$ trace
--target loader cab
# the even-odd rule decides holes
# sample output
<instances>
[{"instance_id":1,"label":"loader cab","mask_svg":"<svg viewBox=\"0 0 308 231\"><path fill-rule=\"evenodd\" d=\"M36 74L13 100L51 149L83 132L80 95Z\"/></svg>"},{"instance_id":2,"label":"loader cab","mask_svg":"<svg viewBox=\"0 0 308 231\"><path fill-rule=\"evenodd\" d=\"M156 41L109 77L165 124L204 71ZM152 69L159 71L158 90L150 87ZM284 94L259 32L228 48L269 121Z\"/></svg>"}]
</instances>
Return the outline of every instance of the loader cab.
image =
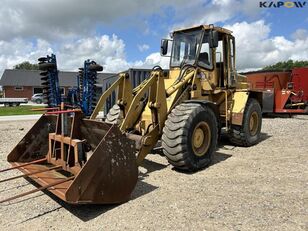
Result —
<instances>
[{"instance_id":1,"label":"loader cab","mask_svg":"<svg viewBox=\"0 0 308 231\"><path fill-rule=\"evenodd\" d=\"M236 72L235 69L235 42L234 38L228 30L210 25L211 26L202 26L179 31L175 31L172 35L172 40L163 39L161 45L161 55L166 56L168 52L168 46L172 44L170 59L170 72L178 71L182 68L188 65L197 66L210 78L211 84L213 86L221 88L235 87Z\"/></svg>"}]
</instances>

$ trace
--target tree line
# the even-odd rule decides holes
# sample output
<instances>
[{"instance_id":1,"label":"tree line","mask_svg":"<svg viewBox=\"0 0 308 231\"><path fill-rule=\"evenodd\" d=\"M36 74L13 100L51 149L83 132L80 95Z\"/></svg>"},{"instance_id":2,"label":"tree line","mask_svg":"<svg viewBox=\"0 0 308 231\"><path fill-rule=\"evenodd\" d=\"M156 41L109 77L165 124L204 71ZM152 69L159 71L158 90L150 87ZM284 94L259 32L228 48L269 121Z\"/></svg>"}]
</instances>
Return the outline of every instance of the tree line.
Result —
<instances>
[{"instance_id":1,"label":"tree line","mask_svg":"<svg viewBox=\"0 0 308 231\"><path fill-rule=\"evenodd\" d=\"M261 70L270 70L268 71L274 70L272 71L279 70L290 70L297 67L308 67L308 61L297 61L289 60L287 61L279 62L275 64L266 66Z\"/></svg>"},{"instance_id":2,"label":"tree line","mask_svg":"<svg viewBox=\"0 0 308 231\"><path fill-rule=\"evenodd\" d=\"M14 69L23 70L39 70L38 65L39 64L33 64L28 61L25 61L21 63L14 66Z\"/></svg>"}]
</instances>

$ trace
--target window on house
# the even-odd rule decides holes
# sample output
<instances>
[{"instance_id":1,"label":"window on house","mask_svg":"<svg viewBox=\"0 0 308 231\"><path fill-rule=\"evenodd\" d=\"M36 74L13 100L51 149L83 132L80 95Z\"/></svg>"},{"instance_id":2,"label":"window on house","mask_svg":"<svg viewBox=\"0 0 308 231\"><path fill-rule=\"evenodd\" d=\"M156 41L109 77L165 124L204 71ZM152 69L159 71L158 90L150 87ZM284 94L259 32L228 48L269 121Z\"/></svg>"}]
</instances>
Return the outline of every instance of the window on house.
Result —
<instances>
[{"instance_id":1,"label":"window on house","mask_svg":"<svg viewBox=\"0 0 308 231\"><path fill-rule=\"evenodd\" d=\"M15 86L14 90L17 91L23 91L23 87L21 86Z\"/></svg>"},{"instance_id":2,"label":"window on house","mask_svg":"<svg viewBox=\"0 0 308 231\"><path fill-rule=\"evenodd\" d=\"M33 94L36 94L43 93L43 89L40 87L34 87L33 90Z\"/></svg>"}]
</instances>

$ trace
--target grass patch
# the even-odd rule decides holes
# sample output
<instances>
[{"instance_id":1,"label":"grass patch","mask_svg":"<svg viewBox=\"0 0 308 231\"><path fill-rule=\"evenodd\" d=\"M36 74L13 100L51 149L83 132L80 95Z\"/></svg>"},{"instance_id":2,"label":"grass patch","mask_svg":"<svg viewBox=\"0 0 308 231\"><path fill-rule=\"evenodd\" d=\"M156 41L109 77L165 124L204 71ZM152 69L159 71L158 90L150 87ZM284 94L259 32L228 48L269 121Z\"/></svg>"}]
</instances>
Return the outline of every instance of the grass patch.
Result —
<instances>
[{"instance_id":1,"label":"grass patch","mask_svg":"<svg viewBox=\"0 0 308 231\"><path fill-rule=\"evenodd\" d=\"M0 116L20 115L26 115L37 114L41 114L44 112L42 111L33 111L30 109L37 108L42 108L42 106L37 106L21 105L23 106L9 107L0 107Z\"/></svg>"}]
</instances>

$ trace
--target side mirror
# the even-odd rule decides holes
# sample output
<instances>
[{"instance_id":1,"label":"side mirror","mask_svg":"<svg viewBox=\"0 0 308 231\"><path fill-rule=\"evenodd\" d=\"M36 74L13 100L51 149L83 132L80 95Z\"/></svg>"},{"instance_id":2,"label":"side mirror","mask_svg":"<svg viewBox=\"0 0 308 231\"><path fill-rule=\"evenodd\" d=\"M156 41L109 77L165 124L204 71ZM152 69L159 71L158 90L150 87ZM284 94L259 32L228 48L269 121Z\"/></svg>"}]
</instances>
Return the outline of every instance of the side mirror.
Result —
<instances>
[{"instance_id":1,"label":"side mirror","mask_svg":"<svg viewBox=\"0 0 308 231\"><path fill-rule=\"evenodd\" d=\"M210 35L209 44L210 48L214 48L218 47L218 32L213 30L210 31Z\"/></svg>"},{"instance_id":2,"label":"side mirror","mask_svg":"<svg viewBox=\"0 0 308 231\"><path fill-rule=\"evenodd\" d=\"M168 41L170 40L166 39L162 39L161 42L161 47L160 52L162 56L163 56L167 55L168 51Z\"/></svg>"}]
</instances>

